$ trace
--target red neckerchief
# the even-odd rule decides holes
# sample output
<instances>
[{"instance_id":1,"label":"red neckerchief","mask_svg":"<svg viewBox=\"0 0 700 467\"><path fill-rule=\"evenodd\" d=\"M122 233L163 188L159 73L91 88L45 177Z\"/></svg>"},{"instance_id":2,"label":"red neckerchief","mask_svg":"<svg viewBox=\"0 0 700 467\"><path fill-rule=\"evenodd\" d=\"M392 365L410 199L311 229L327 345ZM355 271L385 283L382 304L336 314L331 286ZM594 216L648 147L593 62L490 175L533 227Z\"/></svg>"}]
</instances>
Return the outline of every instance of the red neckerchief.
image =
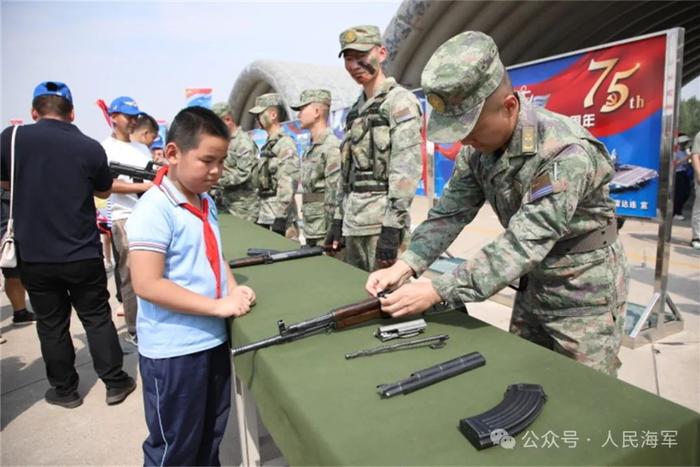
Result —
<instances>
[{"instance_id":1,"label":"red neckerchief","mask_svg":"<svg viewBox=\"0 0 700 467\"><path fill-rule=\"evenodd\" d=\"M202 209L201 211L189 203L181 203L180 206L184 208L202 221L206 255L215 277L216 281L216 288L217 298L221 298L220 258L217 239L212 228L208 220L208 199L201 199ZM164 166L158 170L153 182L155 185L160 186L164 177L168 172L168 166Z\"/></svg>"}]
</instances>

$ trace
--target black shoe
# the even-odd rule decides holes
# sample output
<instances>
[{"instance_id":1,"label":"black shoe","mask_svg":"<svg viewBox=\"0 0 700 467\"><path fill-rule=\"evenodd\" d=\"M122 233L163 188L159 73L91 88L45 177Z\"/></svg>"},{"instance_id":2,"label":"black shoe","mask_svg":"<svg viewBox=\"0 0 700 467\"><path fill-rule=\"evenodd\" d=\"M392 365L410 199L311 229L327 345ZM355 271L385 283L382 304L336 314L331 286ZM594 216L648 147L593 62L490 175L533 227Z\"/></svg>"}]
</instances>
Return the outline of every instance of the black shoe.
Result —
<instances>
[{"instance_id":1,"label":"black shoe","mask_svg":"<svg viewBox=\"0 0 700 467\"><path fill-rule=\"evenodd\" d=\"M12 321L14 326L15 325L33 324L36 320L36 317L34 313L26 309L22 309L14 312Z\"/></svg>"},{"instance_id":2,"label":"black shoe","mask_svg":"<svg viewBox=\"0 0 700 467\"><path fill-rule=\"evenodd\" d=\"M128 384L124 387L107 389L106 396L106 401L107 405L114 405L118 404L122 402L126 399L128 395L136 389L137 385L133 378L129 377L128 380Z\"/></svg>"},{"instance_id":3,"label":"black shoe","mask_svg":"<svg viewBox=\"0 0 700 467\"><path fill-rule=\"evenodd\" d=\"M45 399L47 403L60 406L66 408L72 409L82 405L83 401L82 397L75 391L65 396L59 395L55 388L51 388L46 391L45 395Z\"/></svg>"}]
</instances>

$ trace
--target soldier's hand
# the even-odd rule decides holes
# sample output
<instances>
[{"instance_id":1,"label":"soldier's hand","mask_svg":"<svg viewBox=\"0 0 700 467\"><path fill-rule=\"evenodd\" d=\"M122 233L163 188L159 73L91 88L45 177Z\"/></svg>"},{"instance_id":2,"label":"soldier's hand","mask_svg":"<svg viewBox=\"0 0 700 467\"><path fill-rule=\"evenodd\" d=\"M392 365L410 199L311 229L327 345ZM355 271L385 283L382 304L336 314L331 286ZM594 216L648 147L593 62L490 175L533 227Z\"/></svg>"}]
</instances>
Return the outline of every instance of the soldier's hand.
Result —
<instances>
[{"instance_id":1,"label":"soldier's hand","mask_svg":"<svg viewBox=\"0 0 700 467\"><path fill-rule=\"evenodd\" d=\"M271 228L272 231L282 236L285 236L286 232L286 218L275 218Z\"/></svg>"},{"instance_id":2,"label":"soldier's hand","mask_svg":"<svg viewBox=\"0 0 700 467\"><path fill-rule=\"evenodd\" d=\"M146 180L140 183L143 192L145 192L153 186L153 182L149 180Z\"/></svg>"},{"instance_id":3,"label":"soldier's hand","mask_svg":"<svg viewBox=\"0 0 700 467\"><path fill-rule=\"evenodd\" d=\"M393 318L414 315L421 313L432 306L442 301L442 298L437 294L430 281L417 281L409 284L405 284L391 293L380 299L383 311L390 314Z\"/></svg>"},{"instance_id":4,"label":"soldier's hand","mask_svg":"<svg viewBox=\"0 0 700 467\"><path fill-rule=\"evenodd\" d=\"M383 269L388 268L395 264L396 262L396 253L394 253L394 258L392 259L382 259L376 258L375 261L375 268L373 269Z\"/></svg>"},{"instance_id":5,"label":"soldier's hand","mask_svg":"<svg viewBox=\"0 0 700 467\"><path fill-rule=\"evenodd\" d=\"M343 248L342 235L342 220L340 219L333 220L326 237L324 240L324 245L328 254L333 256L335 252L339 251Z\"/></svg>"},{"instance_id":6,"label":"soldier's hand","mask_svg":"<svg viewBox=\"0 0 700 467\"><path fill-rule=\"evenodd\" d=\"M392 266L396 261L398 251L401 241L401 230L396 228L383 226L377 243L375 260L378 268L386 268Z\"/></svg>"},{"instance_id":7,"label":"soldier's hand","mask_svg":"<svg viewBox=\"0 0 700 467\"><path fill-rule=\"evenodd\" d=\"M389 268L375 271L370 274L366 283L366 291L371 295L376 297L378 293L384 290L396 287L412 277L414 272L410 266L402 260L397 260L394 265Z\"/></svg>"}]
</instances>

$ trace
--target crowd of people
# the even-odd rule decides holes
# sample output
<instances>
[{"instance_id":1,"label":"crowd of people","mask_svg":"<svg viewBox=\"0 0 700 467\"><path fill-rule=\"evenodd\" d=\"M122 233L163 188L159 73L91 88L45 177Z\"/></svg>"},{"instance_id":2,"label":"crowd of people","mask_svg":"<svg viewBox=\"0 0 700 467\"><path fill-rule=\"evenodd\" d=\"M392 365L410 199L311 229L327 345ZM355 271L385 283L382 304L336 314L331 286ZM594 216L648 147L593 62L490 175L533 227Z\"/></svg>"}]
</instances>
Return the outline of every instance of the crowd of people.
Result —
<instances>
[{"instance_id":1,"label":"crowd of people","mask_svg":"<svg viewBox=\"0 0 700 467\"><path fill-rule=\"evenodd\" d=\"M464 144L442 198L411 234L410 209L421 173L421 108L415 96L382 71L387 54L377 26L355 26L340 33L340 53L346 70L362 91L345 121L345 136L341 142L327 126L333 95L326 89L306 89L291 106L312 141L300 158L293 140L282 131L287 106L279 93L262 94L249 111L268 137L260 149L238 124L228 103L182 109L173 119L164 142L158 136L158 124L129 97L118 97L107 107L112 133L100 144L82 134L74 124L73 100L68 85L55 81L42 82L34 91L31 114L36 124L6 129L1 138L3 188L11 188L18 267L4 272L16 324L35 322L49 383L45 402L72 409L82 404L68 324L73 307L84 326L96 372L106 385L106 404L120 404L137 385L122 369L122 353L108 300L107 270L113 268L127 329L126 339L138 348L148 436L143 445L145 464L219 465L218 453L229 411L231 376L226 319L246 315L257 302L253 289L238 284L223 257L216 202L209 193L214 187L221 192L221 209L275 233L325 247L328 254L369 273L365 290L381 299L383 310L395 317L417 314L442 301L457 304L484 300L510 284L518 283L511 332L603 372L616 375L627 299L628 269L616 226L615 206L608 189L615 167L604 145L571 119L536 107L514 91L493 40L486 34L468 31L451 38L435 51L422 73L422 86L432 110L426 133L432 142ZM472 220L487 200L506 230L466 262L435 280L414 282ZM156 169L154 180L139 180L110 173L109 162ZM692 162L700 169L700 140L696 136ZM301 231L295 194L301 184ZM693 245L700 244L699 220L694 222ZM24 285L36 316L25 308Z\"/></svg>"}]
</instances>

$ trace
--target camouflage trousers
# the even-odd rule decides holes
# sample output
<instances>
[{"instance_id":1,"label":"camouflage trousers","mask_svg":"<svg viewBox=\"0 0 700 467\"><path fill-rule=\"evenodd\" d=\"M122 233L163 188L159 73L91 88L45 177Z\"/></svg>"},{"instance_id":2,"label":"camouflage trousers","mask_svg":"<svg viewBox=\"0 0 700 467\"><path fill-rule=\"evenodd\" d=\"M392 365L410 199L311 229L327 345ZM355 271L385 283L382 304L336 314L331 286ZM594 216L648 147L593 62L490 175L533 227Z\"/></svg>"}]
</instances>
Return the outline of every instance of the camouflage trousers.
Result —
<instances>
[{"instance_id":1,"label":"camouflage trousers","mask_svg":"<svg viewBox=\"0 0 700 467\"><path fill-rule=\"evenodd\" d=\"M228 196L224 198L224 204L229 213L245 220L253 222L256 222L259 214L259 202L257 197L238 197Z\"/></svg>"},{"instance_id":2,"label":"camouflage trousers","mask_svg":"<svg viewBox=\"0 0 700 467\"><path fill-rule=\"evenodd\" d=\"M375 264L376 252L376 245L380 235L369 235L365 236L351 236L345 237L345 245L343 261L360 269L371 272L377 269Z\"/></svg>"},{"instance_id":3,"label":"camouflage trousers","mask_svg":"<svg viewBox=\"0 0 700 467\"><path fill-rule=\"evenodd\" d=\"M342 259L345 262L360 269L370 272L380 269L376 263L376 249L379 238L379 234L375 235L357 236L348 236L344 238L345 244L344 255ZM397 257L408 248L409 240L408 230L406 231L402 244L400 245Z\"/></svg>"},{"instance_id":4,"label":"camouflage trousers","mask_svg":"<svg viewBox=\"0 0 700 467\"><path fill-rule=\"evenodd\" d=\"M520 292L517 293L509 328L510 332L539 345L566 356L594 369L615 377L621 364L618 355L622 340L626 307L625 303L604 314L569 317L537 314L533 314L529 305Z\"/></svg>"}]
</instances>

